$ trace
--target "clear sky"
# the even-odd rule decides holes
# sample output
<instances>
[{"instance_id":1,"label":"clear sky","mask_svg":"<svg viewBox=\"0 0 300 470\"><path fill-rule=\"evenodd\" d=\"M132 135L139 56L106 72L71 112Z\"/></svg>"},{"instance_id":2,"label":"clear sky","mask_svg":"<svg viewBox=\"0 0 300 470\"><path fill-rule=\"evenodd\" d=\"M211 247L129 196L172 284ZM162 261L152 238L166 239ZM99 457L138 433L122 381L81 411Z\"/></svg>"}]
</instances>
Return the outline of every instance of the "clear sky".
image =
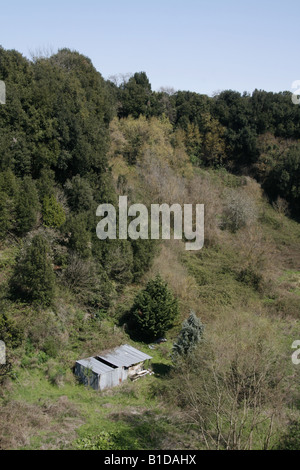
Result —
<instances>
[{"instance_id":1,"label":"clear sky","mask_svg":"<svg viewBox=\"0 0 300 470\"><path fill-rule=\"evenodd\" d=\"M294 0L121 0L0 0L0 44L6 49L15 49L30 58L30 51L49 49L55 52L60 48L67 47L90 57L97 70L106 78L112 75L146 71L154 91L162 87L172 87L178 90L188 90L209 94L225 89L251 92L256 88L271 91L291 90L292 81L300 80L299 36L300 0Z\"/></svg>"}]
</instances>

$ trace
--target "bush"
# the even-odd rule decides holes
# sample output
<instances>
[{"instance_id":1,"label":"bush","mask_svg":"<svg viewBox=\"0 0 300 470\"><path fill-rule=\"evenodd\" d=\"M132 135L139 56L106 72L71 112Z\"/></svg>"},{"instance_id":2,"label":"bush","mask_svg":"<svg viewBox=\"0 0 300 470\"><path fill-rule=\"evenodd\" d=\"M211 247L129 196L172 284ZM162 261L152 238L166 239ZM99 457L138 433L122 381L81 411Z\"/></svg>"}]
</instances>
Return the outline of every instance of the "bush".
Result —
<instances>
[{"instance_id":1,"label":"bush","mask_svg":"<svg viewBox=\"0 0 300 470\"><path fill-rule=\"evenodd\" d=\"M99 308L106 307L109 305L111 297L113 296L114 292L112 283L103 269L93 261L80 258L76 253L72 253L69 257L69 261L67 266L63 273L62 278L63 282L76 294L81 301L88 305Z\"/></svg>"},{"instance_id":2,"label":"bush","mask_svg":"<svg viewBox=\"0 0 300 470\"><path fill-rule=\"evenodd\" d=\"M42 212L43 216L43 222L45 226L54 228L58 228L63 225L66 219L65 213L62 207L56 199L54 195L49 196L45 196L43 202Z\"/></svg>"},{"instance_id":3,"label":"bush","mask_svg":"<svg viewBox=\"0 0 300 470\"><path fill-rule=\"evenodd\" d=\"M227 229L234 233L238 231L238 230L255 222L257 215L255 206L251 198L245 194L240 191L233 190L229 192L227 198L224 209L223 214L221 226L223 229Z\"/></svg>"},{"instance_id":4,"label":"bush","mask_svg":"<svg viewBox=\"0 0 300 470\"><path fill-rule=\"evenodd\" d=\"M43 353L48 357L49 356L53 358L56 358L58 354L60 344L59 346L57 339L58 338L49 337L45 340L44 344L43 351L40 352Z\"/></svg>"},{"instance_id":5,"label":"bush","mask_svg":"<svg viewBox=\"0 0 300 470\"><path fill-rule=\"evenodd\" d=\"M288 430L283 436L281 439L279 444L276 450L300 450L300 422L298 421L294 421L290 423Z\"/></svg>"},{"instance_id":6,"label":"bush","mask_svg":"<svg viewBox=\"0 0 300 470\"><path fill-rule=\"evenodd\" d=\"M249 266L240 271L237 278L238 280L239 281L255 289L256 290L260 290L262 286L263 282L263 276L250 266Z\"/></svg>"},{"instance_id":7,"label":"bush","mask_svg":"<svg viewBox=\"0 0 300 470\"><path fill-rule=\"evenodd\" d=\"M103 431L96 435L88 435L75 441L75 449L78 450L129 450L136 449L138 444L136 440L131 437L129 439L124 437L124 433L118 432L109 432Z\"/></svg>"}]
</instances>

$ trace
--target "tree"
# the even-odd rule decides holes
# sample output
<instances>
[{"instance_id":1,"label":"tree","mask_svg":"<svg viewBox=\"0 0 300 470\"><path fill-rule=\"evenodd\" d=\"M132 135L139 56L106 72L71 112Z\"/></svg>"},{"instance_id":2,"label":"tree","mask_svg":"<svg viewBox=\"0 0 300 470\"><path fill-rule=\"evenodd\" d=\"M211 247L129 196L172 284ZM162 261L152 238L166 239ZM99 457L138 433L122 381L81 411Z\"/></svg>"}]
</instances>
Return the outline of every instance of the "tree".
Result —
<instances>
[{"instance_id":1,"label":"tree","mask_svg":"<svg viewBox=\"0 0 300 470\"><path fill-rule=\"evenodd\" d=\"M142 114L148 117L150 114L152 93L151 92L151 85L147 76L145 72L138 72L133 75L128 81L128 82L122 85L120 92L121 108L119 112L119 117L126 117L130 115L137 118Z\"/></svg>"},{"instance_id":2,"label":"tree","mask_svg":"<svg viewBox=\"0 0 300 470\"><path fill-rule=\"evenodd\" d=\"M67 180L65 184L65 190L68 200L69 206L73 212L82 212L90 209L93 203L93 192L89 182L86 178L83 178L79 175L75 175L71 180Z\"/></svg>"},{"instance_id":3,"label":"tree","mask_svg":"<svg viewBox=\"0 0 300 470\"><path fill-rule=\"evenodd\" d=\"M6 235L8 231L12 229L14 224L13 215L13 205L12 201L5 192L0 191L0 239L5 238Z\"/></svg>"},{"instance_id":4,"label":"tree","mask_svg":"<svg viewBox=\"0 0 300 470\"><path fill-rule=\"evenodd\" d=\"M186 356L192 352L196 347L201 340L203 336L204 326L200 320L196 315L194 311L191 311L189 317L183 322L181 330L176 341L173 346L172 357L174 362L181 356Z\"/></svg>"},{"instance_id":5,"label":"tree","mask_svg":"<svg viewBox=\"0 0 300 470\"><path fill-rule=\"evenodd\" d=\"M88 218L88 213L80 213L75 215L71 214L65 225L65 231L69 237L68 244L70 250L79 254L82 258L86 258L90 257L91 253L91 235L87 229L88 221L87 216Z\"/></svg>"},{"instance_id":6,"label":"tree","mask_svg":"<svg viewBox=\"0 0 300 470\"><path fill-rule=\"evenodd\" d=\"M169 289L166 282L165 283L159 275L152 280L148 281L146 287L137 294L131 312L133 323L133 325L145 340L152 340L164 335L166 331L172 327L175 319L179 313L179 309L177 300Z\"/></svg>"},{"instance_id":7,"label":"tree","mask_svg":"<svg viewBox=\"0 0 300 470\"><path fill-rule=\"evenodd\" d=\"M23 235L33 229L37 222L38 214L40 207L38 194L35 183L30 176L25 176L22 182L20 190L17 199L16 209L17 217L17 229L20 234Z\"/></svg>"},{"instance_id":8,"label":"tree","mask_svg":"<svg viewBox=\"0 0 300 470\"><path fill-rule=\"evenodd\" d=\"M40 235L36 235L29 245L21 255L19 261L16 266L15 272L12 279L12 286L14 293L18 296L30 301L39 303L44 306L50 305L54 297L55 281L55 277L49 257L49 249L47 241Z\"/></svg>"},{"instance_id":9,"label":"tree","mask_svg":"<svg viewBox=\"0 0 300 470\"><path fill-rule=\"evenodd\" d=\"M265 179L263 186L270 197L274 200L279 196L287 200L290 205L291 211L296 217L299 217L300 207L300 145L294 145L285 152L275 161Z\"/></svg>"}]
</instances>

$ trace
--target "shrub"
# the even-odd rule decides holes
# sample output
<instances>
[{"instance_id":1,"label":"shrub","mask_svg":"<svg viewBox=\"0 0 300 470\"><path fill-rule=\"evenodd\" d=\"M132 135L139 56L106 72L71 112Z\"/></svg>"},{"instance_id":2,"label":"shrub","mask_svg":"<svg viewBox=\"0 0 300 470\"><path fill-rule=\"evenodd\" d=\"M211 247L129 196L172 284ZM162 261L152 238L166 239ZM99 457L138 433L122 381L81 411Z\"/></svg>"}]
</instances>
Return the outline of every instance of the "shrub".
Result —
<instances>
[{"instance_id":1,"label":"shrub","mask_svg":"<svg viewBox=\"0 0 300 470\"><path fill-rule=\"evenodd\" d=\"M294 421L290 423L288 430L282 437L278 446L276 450L300 450L300 422L298 421Z\"/></svg>"},{"instance_id":2,"label":"shrub","mask_svg":"<svg viewBox=\"0 0 300 470\"><path fill-rule=\"evenodd\" d=\"M255 221L257 216L256 211L255 205L252 200L252 199L241 191L232 190L228 194L227 198L223 212L221 227L229 230L234 233L240 229L246 226L250 225Z\"/></svg>"},{"instance_id":3,"label":"shrub","mask_svg":"<svg viewBox=\"0 0 300 470\"><path fill-rule=\"evenodd\" d=\"M78 297L84 303L94 307L100 308L108 306L113 295L114 291L112 283L103 269L93 261L80 258L76 253L71 253L68 264L62 275L62 280Z\"/></svg>"},{"instance_id":4,"label":"shrub","mask_svg":"<svg viewBox=\"0 0 300 470\"><path fill-rule=\"evenodd\" d=\"M239 281L254 288L256 290L260 290L262 286L263 282L263 276L258 272L250 266L248 266L240 271L237 278L238 280Z\"/></svg>"},{"instance_id":5,"label":"shrub","mask_svg":"<svg viewBox=\"0 0 300 470\"><path fill-rule=\"evenodd\" d=\"M138 444L136 440L131 437L129 439L124 436L124 432L110 432L102 431L96 435L88 435L79 439L75 440L75 449L78 450L129 450L136 449Z\"/></svg>"},{"instance_id":6,"label":"shrub","mask_svg":"<svg viewBox=\"0 0 300 470\"><path fill-rule=\"evenodd\" d=\"M65 213L62 207L56 199L54 195L49 196L45 196L43 202L42 212L43 216L43 222L45 226L54 228L58 228L63 225L66 219Z\"/></svg>"}]
</instances>

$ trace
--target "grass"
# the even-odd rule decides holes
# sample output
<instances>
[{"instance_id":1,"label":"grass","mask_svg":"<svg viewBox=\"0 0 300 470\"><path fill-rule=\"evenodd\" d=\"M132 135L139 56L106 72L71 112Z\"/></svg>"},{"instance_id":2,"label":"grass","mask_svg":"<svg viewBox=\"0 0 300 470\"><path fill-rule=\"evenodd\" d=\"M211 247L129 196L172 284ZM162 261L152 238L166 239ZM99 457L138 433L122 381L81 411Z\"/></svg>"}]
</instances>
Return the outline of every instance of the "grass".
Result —
<instances>
[{"instance_id":1,"label":"grass","mask_svg":"<svg viewBox=\"0 0 300 470\"><path fill-rule=\"evenodd\" d=\"M146 344L130 343L154 357L151 361L155 375L147 376L135 382L127 381L115 388L97 392L80 385L69 375L65 374L67 378L61 386L50 383L47 373L47 364L43 364L39 369L19 369L17 374L9 386L9 392L3 396L1 413L3 418L13 415L15 410L24 410L22 427L18 419L10 422L5 429L8 447L22 449L51 448L74 448L78 439L82 439L92 436L98 436L101 432L116 433L122 433L122 444L124 448L152 449L161 448L167 436L173 446L177 447L175 437L178 432L178 422L174 423L166 409L162 408L160 403L153 390L158 382L163 379L170 366L169 352L171 345L157 344L152 351ZM30 418L34 412L35 422ZM12 438L9 444L9 434Z\"/></svg>"},{"instance_id":2,"label":"grass","mask_svg":"<svg viewBox=\"0 0 300 470\"><path fill-rule=\"evenodd\" d=\"M279 277L278 282L279 286L284 286L287 291L300 295L300 271L288 269L289 270L285 270L283 274Z\"/></svg>"}]
</instances>

